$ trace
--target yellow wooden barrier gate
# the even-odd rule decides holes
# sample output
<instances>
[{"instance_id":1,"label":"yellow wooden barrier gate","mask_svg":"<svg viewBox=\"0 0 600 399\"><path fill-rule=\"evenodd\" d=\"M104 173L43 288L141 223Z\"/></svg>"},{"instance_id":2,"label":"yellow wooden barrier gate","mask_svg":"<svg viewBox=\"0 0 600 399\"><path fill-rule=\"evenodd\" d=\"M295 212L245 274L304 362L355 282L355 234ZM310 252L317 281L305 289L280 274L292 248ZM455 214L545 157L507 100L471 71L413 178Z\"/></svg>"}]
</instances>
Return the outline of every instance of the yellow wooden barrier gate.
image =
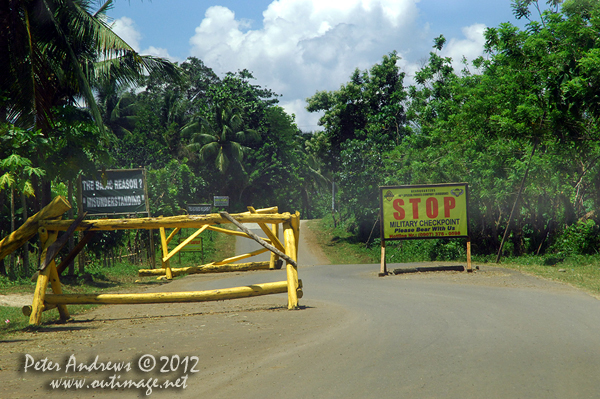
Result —
<instances>
[{"instance_id":1,"label":"yellow wooden barrier gate","mask_svg":"<svg viewBox=\"0 0 600 399\"><path fill-rule=\"evenodd\" d=\"M55 262L51 261L39 272L32 305L30 309L30 324L40 325L42 312L57 307L61 318L65 320L70 318L66 304L132 304L190 302L212 301L282 293L288 292L288 309L298 308L298 298L302 296L302 282L298 280L297 261L299 234L299 213L292 214L288 213L279 214L276 207L256 210L250 207L248 212L230 215L211 214L207 215L186 215L170 217L137 218L127 219L106 219L82 221L75 229L80 230L103 231L130 229L160 229L163 253L161 269L152 269L151 275L163 273L168 278L180 274L199 272L217 272L228 271L236 266L229 263L267 250L262 250L206 265L180 270L170 268L169 259L184 246L180 245L169 253L167 245L174 232L167 238L165 229L195 228L199 230L191 236L195 237L206 229L250 237L248 234L220 228L213 225L229 223L257 223L267 236L266 240L286 261L286 281L215 290L203 291L132 294L63 294ZM18 239L7 237L0 242L0 253L2 257L16 249L34 235L38 229L43 249L41 260L46 259L46 254L51 245L55 242L59 231L66 231L74 222L69 220L44 220L40 215L36 214L15 232ZM64 198L58 197L47 207L55 208L56 212L41 211L42 216L48 214L55 218L71 207ZM272 255L270 262L263 263L261 268L275 268L278 255ZM277 238L278 224L283 224L283 243ZM54 294L45 294L49 282ZM271 224L271 230L266 224Z\"/></svg>"}]
</instances>

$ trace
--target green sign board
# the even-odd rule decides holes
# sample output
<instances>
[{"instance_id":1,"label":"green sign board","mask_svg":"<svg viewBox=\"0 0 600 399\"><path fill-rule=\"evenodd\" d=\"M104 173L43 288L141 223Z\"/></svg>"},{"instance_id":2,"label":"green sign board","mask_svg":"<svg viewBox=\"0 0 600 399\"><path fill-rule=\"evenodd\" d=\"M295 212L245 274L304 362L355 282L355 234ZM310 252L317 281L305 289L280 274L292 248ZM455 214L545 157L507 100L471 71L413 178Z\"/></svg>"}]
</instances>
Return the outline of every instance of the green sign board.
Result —
<instances>
[{"instance_id":1,"label":"green sign board","mask_svg":"<svg viewBox=\"0 0 600 399\"><path fill-rule=\"evenodd\" d=\"M229 196L214 196L214 206L217 207L228 207L229 205Z\"/></svg>"},{"instance_id":2,"label":"green sign board","mask_svg":"<svg viewBox=\"0 0 600 399\"><path fill-rule=\"evenodd\" d=\"M411 186L388 186L380 187L380 195L382 219L381 231L383 240L468 237L468 184L464 183L450 184L419 185Z\"/></svg>"}]
</instances>

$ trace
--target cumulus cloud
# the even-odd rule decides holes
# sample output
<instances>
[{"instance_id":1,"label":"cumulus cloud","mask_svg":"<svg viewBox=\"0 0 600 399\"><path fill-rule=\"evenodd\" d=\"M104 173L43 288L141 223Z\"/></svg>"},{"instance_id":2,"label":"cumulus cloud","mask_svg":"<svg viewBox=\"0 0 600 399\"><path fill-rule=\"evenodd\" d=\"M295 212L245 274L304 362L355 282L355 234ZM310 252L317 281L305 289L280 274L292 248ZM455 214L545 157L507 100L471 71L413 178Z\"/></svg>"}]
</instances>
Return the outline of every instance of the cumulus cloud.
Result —
<instances>
[{"instance_id":1,"label":"cumulus cloud","mask_svg":"<svg viewBox=\"0 0 600 399\"><path fill-rule=\"evenodd\" d=\"M427 38L426 28L417 26L416 22L418 15L417 0L278 0L271 3L263 13L263 23L260 29L250 30L243 20L236 19L235 13L226 7L215 6L208 9L190 41L192 55L201 59L218 73L247 69L253 72L259 83L283 95L282 102L286 109L294 109L300 126L315 125L316 116L309 116L299 104L318 90L334 90L347 81L354 68L365 69L380 61L382 56L396 49L401 55L413 53Z\"/></svg>"},{"instance_id":2,"label":"cumulus cloud","mask_svg":"<svg viewBox=\"0 0 600 399\"><path fill-rule=\"evenodd\" d=\"M180 60L170 55L167 49L150 46L145 49L141 49L140 42L143 37L134 20L128 17L121 17L113 22L111 28L115 33L141 55L149 55L164 58L174 62Z\"/></svg>"},{"instance_id":3,"label":"cumulus cloud","mask_svg":"<svg viewBox=\"0 0 600 399\"><path fill-rule=\"evenodd\" d=\"M172 62L179 62L183 61L181 60L176 57L174 57L169 54L167 49L154 47L155 46L151 46L146 49L141 50L138 52L142 55L149 55L159 57L166 59L167 59Z\"/></svg>"},{"instance_id":4,"label":"cumulus cloud","mask_svg":"<svg viewBox=\"0 0 600 399\"><path fill-rule=\"evenodd\" d=\"M419 0L274 0L264 12L262 24L253 30L248 20L237 17L231 9L221 6L214 6L207 9L190 40L190 54L201 59L218 74L243 69L249 69L257 79L257 83L282 95L280 104L287 112L295 114L298 126L305 130L315 130L319 115L309 114L305 109L305 99L319 90L335 90L347 82L355 67L364 70L381 61L382 56L396 50L402 58L398 64L407 76L404 84L412 84L414 75L427 59L432 40L428 25L420 22ZM485 25L475 24L463 28L463 38L449 38L441 55L453 57L455 69L462 69L460 62L464 55L469 61L483 54ZM115 21L113 29L137 51L178 61L169 55L167 49L152 46L140 50L142 37L134 21L126 16Z\"/></svg>"},{"instance_id":5,"label":"cumulus cloud","mask_svg":"<svg viewBox=\"0 0 600 399\"><path fill-rule=\"evenodd\" d=\"M139 31L134 22L131 18L127 17L121 17L113 22L111 28L115 33L135 50L138 51L140 50L140 40L142 39L142 35Z\"/></svg>"},{"instance_id":6,"label":"cumulus cloud","mask_svg":"<svg viewBox=\"0 0 600 399\"><path fill-rule=\"evenodd\" d=\"M463 68L461 62L463 57L465 57L469 63L476 58L484 54L485 39L484 34L487 27L483 24L474 24L461 29L465 39L460 39L453 38L449 40L442 52L442 56L447 57L451 57L453 61L453 66L455 70L459 70Z\"/></svg>"}]
</instances>

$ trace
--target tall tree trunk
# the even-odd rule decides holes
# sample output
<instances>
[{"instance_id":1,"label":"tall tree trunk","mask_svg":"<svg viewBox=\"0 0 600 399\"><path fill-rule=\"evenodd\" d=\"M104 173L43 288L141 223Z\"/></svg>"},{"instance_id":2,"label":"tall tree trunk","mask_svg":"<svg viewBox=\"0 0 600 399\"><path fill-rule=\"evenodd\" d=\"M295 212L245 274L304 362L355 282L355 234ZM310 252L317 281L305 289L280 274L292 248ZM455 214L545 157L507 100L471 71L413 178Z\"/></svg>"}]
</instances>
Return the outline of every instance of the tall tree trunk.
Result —
<instances>
[{"instance_id":1,"label":"tall tree trunk","mask_svg":"<svg viewBox=\"0 0 600 399\"><path fill-rule=\"evenodd\" d=\"M15 206L14 187L10 185L10 206L11 220L11 224L10 233L15 232ZM15 256L13 251L10 256L8 270L10 276L16 277L15 272Z\"/></svg>"},{"instance_id":2,"label":"tall tree trunk","mask_svg":"<svg viewBox=\"0 0 600 399\"><path fill-rule=\"evenodd\" d=\"M4 218L0 218L0 236L4 236L4 235L9 233L8 230L8 226L6 226L2 223ZM0 190L0 211L4 210L4 205L6 194L5 196L6 191L2 190L1 192ZM5 260L3 259L1 260L0 261L0 275L6 276L7 275L7 271L5 267Z\"/></svg>"},{"instance_id":3,"label":"tall tree trunk","mask_svg":"<svg viewBox=\"0 0 600 399\"><path fill-rule=\"evenodd\" d=\"M521 196L528 173L531 163L532 158L536 150L538 142L539 141L535 140L525 172L523 176L519 190L511 211L505 232L504 233L498 252L496 260L496 263L499 263L501 256L503 246L510 230L510 225L512 221L514 213Z\"/></svg>"},{"instance_id":4,"label":"tall tree trunk","mask_svg":"<svg viewBox=\"0 0 600 399\"><path fill-rule=\"evenodd\" d=\"M71 208L68 212L68 216L70 220L74 219L73 195L73 180L68 180L68 200L71 205ZM74 250L74 235L70 235L68 243L68 248L70 254ZM68 276L74 276L74 263L75 262L71 261L68 266Z\"/></svg>"},{"instance_id":5,"label":"tall tree trunk","mask_svg":"<svg viewBox=\"0 0 600 399\"><path fill-rule=\"evenodd\" d=\"M42 178L42 189L41 208L42 208L49 204L52 200L51 185L51 181L44 178Z\"/></svg>"},{"instance_id":6,"label":"tall tree trunk","mask_svg":"<svg viewBox=\"0 0 600 399\"><path fill-rule=\"evenodd\" d=\"M29 242L26 242L23 247L23 275L28 277L29 273ZM24 190L21 194L22 213L23 217L23 224L28 218L27 201L26 196Z\"/></svg>"}]
</instances>

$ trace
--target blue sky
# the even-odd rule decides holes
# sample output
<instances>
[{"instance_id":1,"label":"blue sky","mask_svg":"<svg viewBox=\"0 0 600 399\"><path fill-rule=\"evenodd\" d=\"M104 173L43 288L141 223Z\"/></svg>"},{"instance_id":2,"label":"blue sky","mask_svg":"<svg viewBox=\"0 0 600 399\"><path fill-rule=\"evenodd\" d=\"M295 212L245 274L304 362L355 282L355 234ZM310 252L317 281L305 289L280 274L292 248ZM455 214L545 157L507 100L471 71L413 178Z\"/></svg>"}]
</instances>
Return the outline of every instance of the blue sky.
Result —
<instances>
[{"instance_id":1,"label":"blue sky","mask_svg":"<svg viewBox=\"0 0 600 399\"><path fill-rule=\"evenodd\" d=\"M380 61L382 56L395 50L403 57L400 66L407 74L406 84L412 83L411 78L428 56L434 38L443 33L448 41L442 54L460 60L464 54L470 60L482 54L483 34L486 27L498 26L502 22L515 22L509 0L257 0L245 1L223 0L154 0L150 1L116 0L114 8L108 13L114 23L113 29L141 53L162 56L182 63L189 55L200 58L219 75L246 68L257 78L256 83L281 94L280 103L287 111L296 115L298 126L305 131L315 130L318 116L304 111L305 99L320 90L335 90L345 83L355 68L366 69Z\"/></svg>"}]
</instances>

